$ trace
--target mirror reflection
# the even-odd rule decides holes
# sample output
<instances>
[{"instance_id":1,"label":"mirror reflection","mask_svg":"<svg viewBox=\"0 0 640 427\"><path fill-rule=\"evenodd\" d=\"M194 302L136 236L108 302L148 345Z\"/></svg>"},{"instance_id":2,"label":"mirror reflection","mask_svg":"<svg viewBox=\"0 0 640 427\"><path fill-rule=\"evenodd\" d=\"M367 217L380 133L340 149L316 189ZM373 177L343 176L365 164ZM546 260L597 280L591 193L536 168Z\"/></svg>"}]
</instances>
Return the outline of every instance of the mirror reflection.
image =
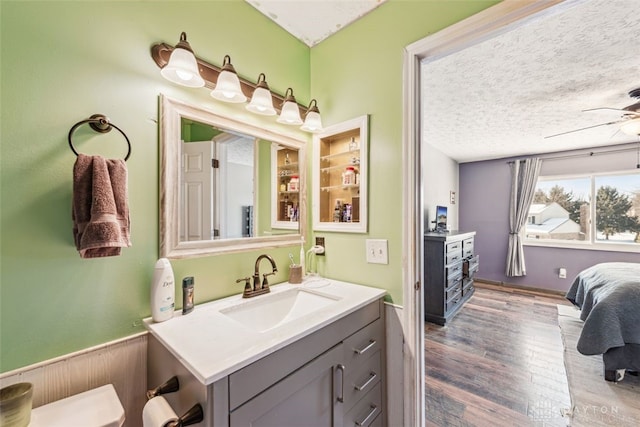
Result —
<instances>
[{"instance_id":1,"label":"mirror reflection","mask_svg":"<svg viewBox=\"0 0 640 427\"><path fill-rule=\"evenodd\" d=\"M181 175L181 184L180 241L208 240L247 237L251 237L255 234L253 229L254 187L254 147L257 143L256 139L248 135L229 132L211 125L181 117L181 148L182 152Z\"/></svg>"},{"instance_id":2,"label":"mirror reflection","mask_svg":"<svg viewBox=\"0 0 640 427\"><path fill-rule=\"evenodd\" d=\"M304 165L297 160L304 158L304 142L225 117L163 96L161 119L162 176L161 183L161 256L176 258L265 247L283 246L299 242L302 236L299 219L304 217Z\"/></svg>"}]
</instances>

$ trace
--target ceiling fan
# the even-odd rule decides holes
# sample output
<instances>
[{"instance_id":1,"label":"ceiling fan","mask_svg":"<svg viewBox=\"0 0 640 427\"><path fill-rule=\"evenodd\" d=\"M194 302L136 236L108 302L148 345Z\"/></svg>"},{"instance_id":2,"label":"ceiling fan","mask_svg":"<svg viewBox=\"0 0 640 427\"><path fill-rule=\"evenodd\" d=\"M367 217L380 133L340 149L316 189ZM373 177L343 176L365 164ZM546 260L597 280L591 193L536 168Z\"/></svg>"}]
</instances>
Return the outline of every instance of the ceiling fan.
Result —
<instances>
[{"instance_id":1,"label":"ceiling fan","mask_svg":"<svg viewBox=\"0 0 640 427\"><path fill-rule=\"evenodd\" d=\"M639 101L621 109L609 107L602 107L584 110L582 110L583 112L600 110L611 110L623 112L621 118L617 120L572 130L544 137L545 139L593 128L617 124L622 124L620 130L625 134L634 136L639 135L640 137L640 87L632 90L628 93L630 97L638 100Z\"/></svg>"}]
</instances>

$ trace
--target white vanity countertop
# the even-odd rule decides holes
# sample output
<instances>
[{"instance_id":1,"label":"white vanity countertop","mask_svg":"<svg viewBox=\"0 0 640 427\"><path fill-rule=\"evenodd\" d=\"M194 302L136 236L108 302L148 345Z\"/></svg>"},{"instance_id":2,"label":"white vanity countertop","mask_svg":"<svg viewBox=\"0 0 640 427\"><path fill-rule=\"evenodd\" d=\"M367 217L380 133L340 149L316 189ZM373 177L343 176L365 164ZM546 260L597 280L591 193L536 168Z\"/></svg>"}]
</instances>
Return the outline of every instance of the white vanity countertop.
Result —
<instances>
[{"instance_id":1,"label":"white vanity countertop","mask_svg":"<svg viewBox=\"0 0 640 427\"><path fill-rule=\"evenodd\" d=\"M312 333L340 318L386 295L385 290L323 278L314 278L297 285L286 283L271 285L271 293L246 299L240 294L196 306L192 312L184 316L178 310L171 320L155 324L150 317L144 320L146 328L173 353L198 380L208 385L291 343ZM272 329L261 332L255 331L220 312L220 310L250 302L292 289L302 289L335 297L337 301L326 307L309 313Z\"/></svg>"}]
</instances>

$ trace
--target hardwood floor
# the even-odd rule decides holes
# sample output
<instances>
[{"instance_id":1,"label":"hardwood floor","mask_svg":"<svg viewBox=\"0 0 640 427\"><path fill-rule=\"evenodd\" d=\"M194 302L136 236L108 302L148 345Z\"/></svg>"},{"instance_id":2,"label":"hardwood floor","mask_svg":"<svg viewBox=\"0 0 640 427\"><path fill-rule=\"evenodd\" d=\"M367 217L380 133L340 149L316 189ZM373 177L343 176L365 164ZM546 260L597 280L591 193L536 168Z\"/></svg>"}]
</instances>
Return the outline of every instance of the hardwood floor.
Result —
<instances>
[{"instance_id":1,"label":"hardwood floor","mask_svg":"<svg viewBox=\"0 0 640 427\"><path fill-rule=\"evenodd\" d=\"M426 390L425 409L427 426L567 426L567 420L561 414L571 406L563 357L563 346L557 319L557 304L569 304L562 297L531 291L480 284L472 297L458 314L444 327L429 323L425 323L425 358Z\"/></svg>"}]
</instances>

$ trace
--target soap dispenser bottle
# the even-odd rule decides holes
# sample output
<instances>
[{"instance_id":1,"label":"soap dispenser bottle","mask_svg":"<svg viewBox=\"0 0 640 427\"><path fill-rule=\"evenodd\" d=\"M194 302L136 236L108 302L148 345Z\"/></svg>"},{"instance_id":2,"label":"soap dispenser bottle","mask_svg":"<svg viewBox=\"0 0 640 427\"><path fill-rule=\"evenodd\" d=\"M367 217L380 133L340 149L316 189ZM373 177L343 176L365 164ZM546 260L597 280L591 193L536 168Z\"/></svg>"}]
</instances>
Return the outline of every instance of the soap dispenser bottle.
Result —
<instances>
[{"instance_id":1,"label":"soap dispenser bottle","mask_svg":"<svg viewBox=\"0 0 640 427\"><path fill-rule=\"evenodd\" d=\"M175 306L175 287L174 274L169 260L165 258L160 258L156 263L153 277L151 285L151 305L152 319L156 322L160 322L168 320L173 317Z\"/></svg>"}]
</instances>

